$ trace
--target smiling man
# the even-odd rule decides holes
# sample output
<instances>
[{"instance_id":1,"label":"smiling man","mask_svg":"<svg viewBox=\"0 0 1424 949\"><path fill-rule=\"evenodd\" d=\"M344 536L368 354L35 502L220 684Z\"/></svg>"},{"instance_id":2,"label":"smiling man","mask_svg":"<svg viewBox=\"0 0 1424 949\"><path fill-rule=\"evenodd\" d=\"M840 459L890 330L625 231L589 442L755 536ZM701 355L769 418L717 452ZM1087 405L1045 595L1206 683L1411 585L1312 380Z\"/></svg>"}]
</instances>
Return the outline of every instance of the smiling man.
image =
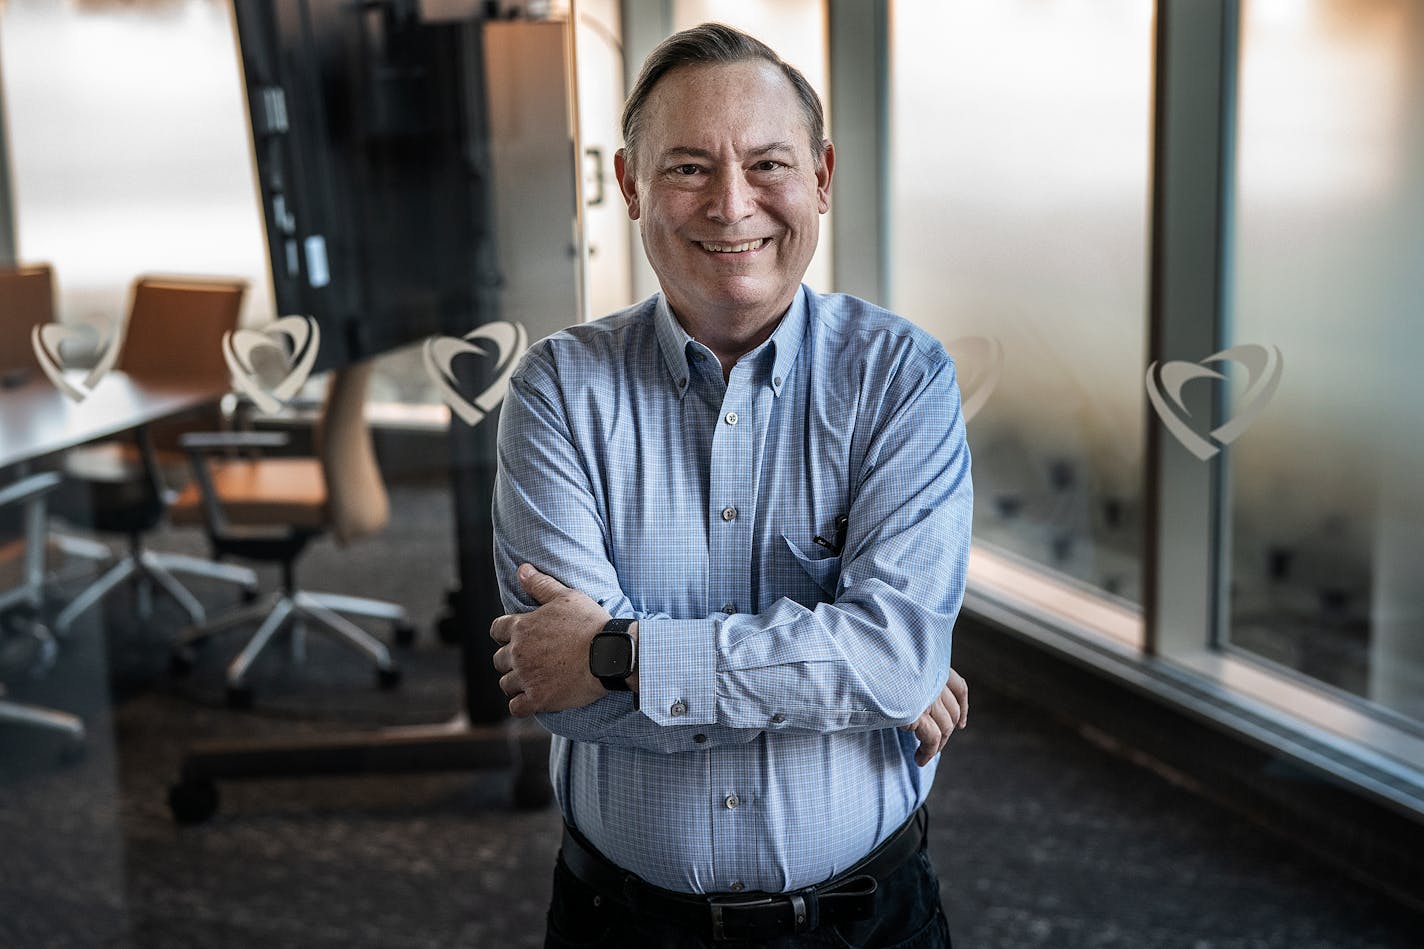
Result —
<instances>
[{"instance_id":1,"label":"smiling man","mask_svg":"<svg viewBox=\"0 0 1424 949\"><path fill-rule=\"evenodd\" d=\"M762 945L949 946L949 932L925 846L925 804L947 737L967 719L967 692L950 667L951 634L965 585L972 502L969 457L953 364L940 344L905 320L851 296L819 294L801 284L827 210L835 161L818 98L802 76L757 39L710 23L671 37L652 52L625 106L616 173L663 291L637 306L535 343L514 376L502 411L495 516L497 568L508 615L494 622L495 663L513 715L536 715L554 734L553 781L567 827L556 869L546 944L685 947L737 941Z\"/></svg>"}]
</instances>

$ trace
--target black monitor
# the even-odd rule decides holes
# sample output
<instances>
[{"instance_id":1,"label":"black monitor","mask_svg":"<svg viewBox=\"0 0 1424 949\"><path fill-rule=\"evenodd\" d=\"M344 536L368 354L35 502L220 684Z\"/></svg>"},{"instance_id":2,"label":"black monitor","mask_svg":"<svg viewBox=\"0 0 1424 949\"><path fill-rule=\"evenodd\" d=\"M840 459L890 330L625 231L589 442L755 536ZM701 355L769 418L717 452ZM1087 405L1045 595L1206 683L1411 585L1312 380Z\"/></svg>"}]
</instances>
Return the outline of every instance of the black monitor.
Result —
<instances>
[{"instance_id":1,"label":"black monitor","mask_svg":"<svg viewBox=\"0 0 1424 949\"><path fill-rule=\"evenodd\" d=\"M235 0L236 17L278 314L310 314L322 329L317 370L334 368L437 333L460 335L495 317L497 274L494 257L480 19L429 23L414 0Z\"/></svg>"}]
</instances>

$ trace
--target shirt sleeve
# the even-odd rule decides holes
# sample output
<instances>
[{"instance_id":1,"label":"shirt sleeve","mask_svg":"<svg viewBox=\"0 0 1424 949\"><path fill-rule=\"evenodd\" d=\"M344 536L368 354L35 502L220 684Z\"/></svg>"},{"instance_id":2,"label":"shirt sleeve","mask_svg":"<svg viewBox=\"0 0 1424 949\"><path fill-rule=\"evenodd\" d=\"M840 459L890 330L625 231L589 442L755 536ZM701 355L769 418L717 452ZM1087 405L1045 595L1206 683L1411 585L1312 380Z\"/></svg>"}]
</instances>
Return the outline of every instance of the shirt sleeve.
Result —
<instances>
[{"instance_id":1,"label":"shirt sleeve","mask_svg":"<svg viewBox=\"0 0 1424 949\"><path fill-rule=\"evenodd\" d=\"M808 607L783 596L760 613L687 618L637 612L621 589L610 557L605 520L588 469L570 436L553 363L543 351L531 351L512 381L501 415L495 508L496 570L506 611L525 612L535 608L514 577L518 564L526 561L601 603L612 615L639 619L640 708L628 694L610 694L583 708L538 716L543 725L563 737L670 752L687 750L695 733L703 746L747 742L768 729L823 733L882 729L912 723L936 699L949 673L953 626L964 594L972 516L970 459L953 364L941 350L937 359L922 359L916 372L903 367L894 377L873 423L868 450L851 490L846 537L831 601Z\"/></svg>"},{"instance_id":2,"label":"shirt sleeve","mask_svg":"<svg viewBox=\"0 0 1424 949\"><path fill-rule=\"evenodd\" d=\"M943 353L922 372L899 372L892 382L851 495L846 536L833 600L808 607L783 596L760 614L721 616L700 620L652 618L640 624L641 706L644 714L660 724L829 732L878 729L912 723L937 698L949 672L953 625L964 597L972 517L970 460L953 364Z\"/></svg>"},{"instance_id":3,"label":"shirt sleeve","mask_svg":"<svg viewBox=\"0 0 1424 949\"><path fill-rule=\"evenodd\" d=\"M600 603L613 616L639 619L640 639L644 622L670 619L665 615L638 612L620 587L616 570L610 561L605 518L593 490L591 474L570 437L554 364L547 354L547 342L531 349L512 377L499 419L498 464L493 512L496 578L506 613L532 612L538 605L523 589L515 575L519 565L526 562ZM703 722L667 722L667 728L637 710L629 693L610 693L582 708L536 716L542 725L554 733L575 740L634 746L657 752L685 751L692 746L710 747L751 741L762 729L740 729Z\"/></svg>"}]
</instances>

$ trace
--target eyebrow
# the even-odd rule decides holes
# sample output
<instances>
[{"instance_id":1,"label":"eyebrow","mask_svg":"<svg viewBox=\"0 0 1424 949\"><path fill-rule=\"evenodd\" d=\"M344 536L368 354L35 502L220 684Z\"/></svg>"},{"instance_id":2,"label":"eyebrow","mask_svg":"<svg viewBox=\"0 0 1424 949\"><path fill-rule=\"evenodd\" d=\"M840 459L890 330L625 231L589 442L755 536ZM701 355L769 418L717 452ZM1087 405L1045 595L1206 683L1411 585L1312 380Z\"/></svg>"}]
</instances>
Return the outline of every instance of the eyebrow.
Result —
<instances>
[{"instance_id":1,"label":"eyebrow","mask_svg":"<svg viewBox=\"0 0 1424 949\"><path fill-rule=\"evenodd\" d=\"M664 161L682 157L687 157L710 161L715 160L716 156L711 151L693 146L673 146L663 151L660 157ZM753 149L748 152L747 157L752 159L761 158L771 154L794 154L795 150L789 142L773 142Z\"/></svg>"}]
</instances>

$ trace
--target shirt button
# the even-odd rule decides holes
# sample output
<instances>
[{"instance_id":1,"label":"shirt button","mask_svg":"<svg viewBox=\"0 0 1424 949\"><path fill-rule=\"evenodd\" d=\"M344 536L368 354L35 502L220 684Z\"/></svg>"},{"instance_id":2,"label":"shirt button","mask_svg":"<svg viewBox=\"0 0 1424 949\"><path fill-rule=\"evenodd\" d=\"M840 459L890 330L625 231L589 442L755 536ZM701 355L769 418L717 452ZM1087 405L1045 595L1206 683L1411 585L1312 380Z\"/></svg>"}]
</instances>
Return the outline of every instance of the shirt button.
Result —
<instances>
[{"instance_id":1,"label":"shirt button","mask_svg":"<svg viewBox=\"0 0 1424 949\"><path fill-rule=\"evenodd\" d=\"M694 742L698 744L705 744L707 741L707 735L699 733L694 736Z\"/></svg>"},{"instance_id":2,"label":"shirt button","mask_svg":"<svg viewBox=\"0 0 1424 949\"><path fill-rule=\"evenodd\" d=\"M771 716L770 720L772 724L782 724L786 721L784 714L780 713L776 713Z\"/></svg>"},{"instance_id":3,"label":"shirt button","mask_svg":"<svg viewBox=\"0 0 1424 949\"><path fill-rule=\"evenodd\" d=\"M683 700L677 699L670 707L669 712L672 717L679 717L685 715L687 711L687 706Z\"/></svg>"},{"instance_id":4,"label":"shirt button","mask_svg":"<svg viewBox=\"0 0 1424 949\"><path fill-rule=\"evenodd\" d=\"M739 893L743 891L745 887L743 883L738 881L731 884L730 891Z\"/></svg>"},{"instance_id":5,"label":"shirt button","mask_svg":"<svg viewBox=\"0 0 1424 949\"><path fill-rule=\"evenodd\" d=\"M727 809L736 809L740 804L740 799L735 793L727 797L724 802Z\"/></svg>"},{"instance_id":6,"label":"shirt button","mask_svg":"<svg viewBox=\"0 0 1424 949\"><path fill-rule=\"evenodd\" d=\"M735 426L739 420L738 414L734 411L729 411L725 416L725 422L730 426Z\"/></svg>"},{"instance_id":7,"label":"shirt button","mask_svg":"<svg viewBox=\"0 0 1424 949\"><path fill-rule=\"evenodd\" d=\"M782 377L775 377L773 380L773 385L779 388L782 384Z\"/></svg>"},{"instance_id":8,"label":"shirt button","mask_svg":"<svg viewBox=\"0 0 1424 949\"><path fill-rule=\"evenodd\" d=\"M728 506L723 509L721 513L722 519L727 522L733 521L737 516L737 509L733 506Z\"/></svg>"},{"instance_id":9,"label":"shirt button","mask_svg":"<svg viewBox=\"0 0 1424 949\"><path fill-rule=\"evenodd\" d=\"M735 604L730 602L722 605L721 612L731 615L736 613L736 609Z\"/></svg>"}]
</instances>

